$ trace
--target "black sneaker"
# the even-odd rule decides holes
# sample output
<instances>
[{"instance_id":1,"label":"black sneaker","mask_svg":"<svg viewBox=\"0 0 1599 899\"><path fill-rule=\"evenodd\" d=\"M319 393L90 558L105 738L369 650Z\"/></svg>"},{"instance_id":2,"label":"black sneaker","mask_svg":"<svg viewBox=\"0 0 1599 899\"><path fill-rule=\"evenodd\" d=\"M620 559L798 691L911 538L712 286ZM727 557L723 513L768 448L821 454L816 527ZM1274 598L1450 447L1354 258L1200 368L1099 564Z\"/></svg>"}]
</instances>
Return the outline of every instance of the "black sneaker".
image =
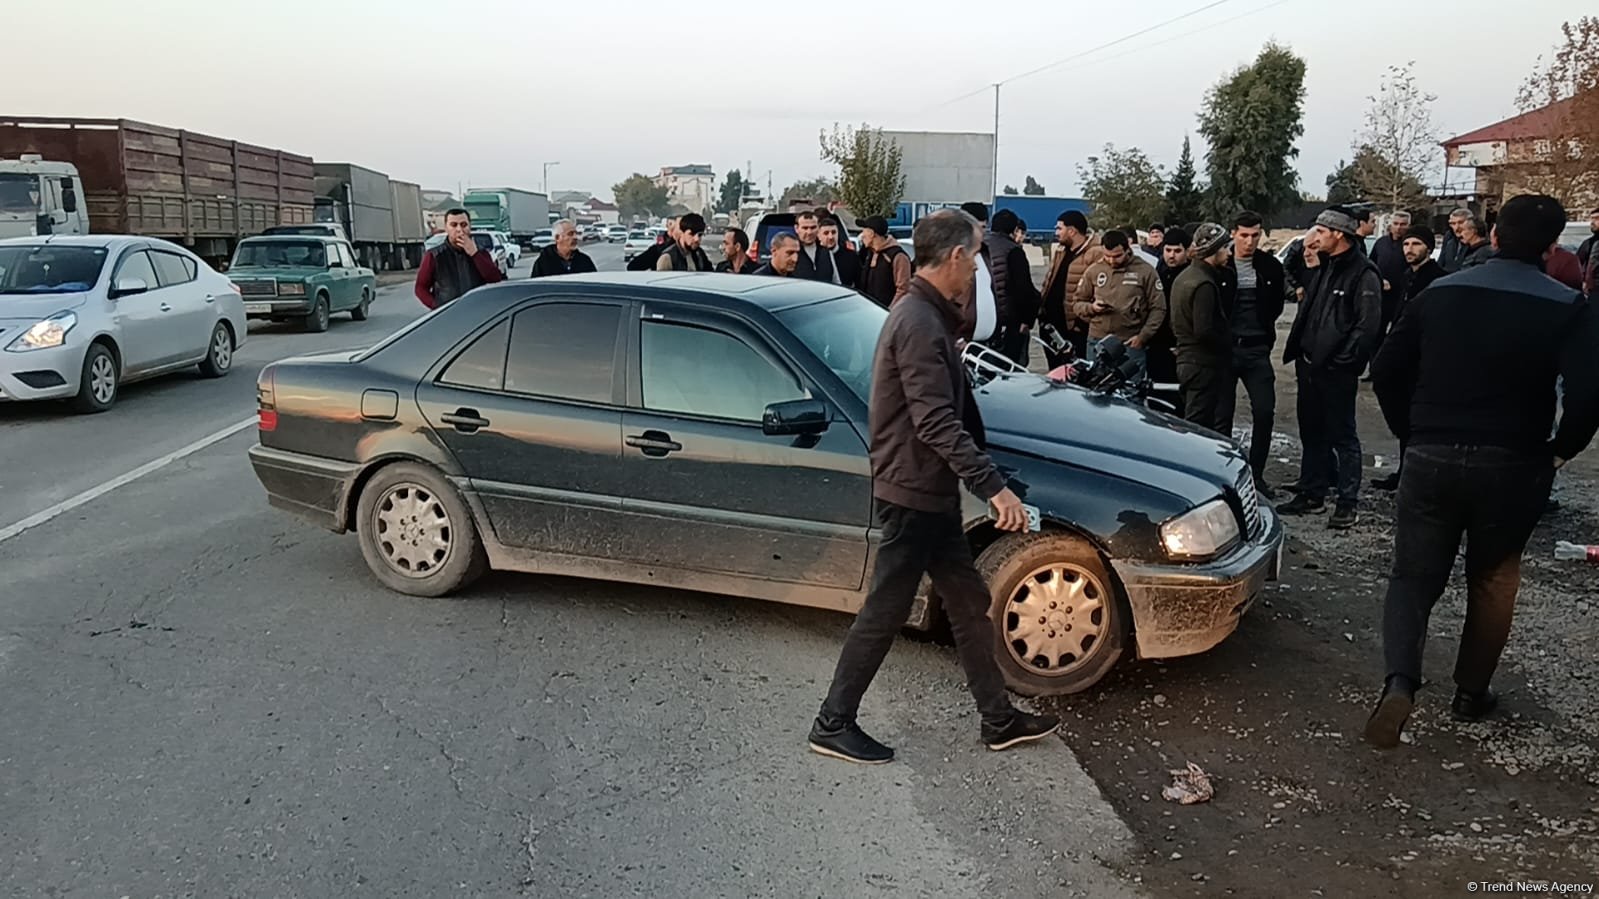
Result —
<instances>
[{"instance_id":1,"label":"black sneaker","mask_svg":"<svg viewBox=\"0 0 1599 899\"><path fill-rule=\"evenodd\" d=\"M893 749L871 738L854 722L835 729L825 728L818 719L813 725L809 737L809 749L819 754L859 764L884 764L895 758Z\"/></svg>"},{"instance_id":2,"label":"black sneaker","mask_svg":"<svg viewBox=\"0 0 1599 899\"><path fill-rule=\"evenodd\" d=\"M1327 523L1327 527L1333 529L1346 530L1354 527L1360 520L1355 506L1339 503Z\"/></svg>"},{"instance_id":3,"label":"black sneaker","mask_svg":"<svg viewBox=\"0 0 1599 899\"><path fill-rule=\"evenodd\" d=\"M982 739L989 749L997 751L1007 749L1023 743L1041 740L1056 732L1060 723L1057 717L1046 715L1036 715L1017 710L1008 724L1002 728L991 728L985 724L982 730Z\"/></svg>"},{"instance_id":4,"label":"black sneaker","mask_svg":"<svg viewBox=\"0 0 1599 899\"><path fill-rule=\"evenodd\" d=\"M1254 484L1257 495L1269 501L1276 501L1279 497L1279 492L1270 485L1262 476L1256 475L1254 478Z\"/></svg>"},{"instance_id":5,"label":"black sneaker","mask_svg":"<svg viewBox=\"0 0 1599 899\"><path fill-rule=\"evenodd\" d=\"M1299 493L1291 500L1278 509L1279 514L1290 515L1301 515L1322 513L1325 509L1325 500L1307 493Z\"/></svg>"},{"instance_id":6,"label":"black sneaker","mask_svg":"<svg viewBox=\"0 0 1599 899\"><path fill-rule=\"evenodd\" d=\"M1390 684L1384 691L1365 728L1364 736L1367 743L1379 749L1393 749L1399 745L1403 728L1414 707L1414 692L1401 685Z\"/></svg>"},{"instance_id":7,"label":"black sneaker","mask_svg":"<svg viewBox=\"0 0 1599 899\"><path fill-rule=\"evenodd\" d=\"M1395 491L1399 488L1400 477L1399 473L1395 473L1383 478L1377 478L1371 479L1370 483L1373 488L1389 492Z\"/></svg>"},{"instance_id":8,"label":"black sneaker","mask_svg":"<svg viewBox=\"0 0 1599 899\"><path fill-rule=\"evenodd\" d=\"M1489 716L1498 708L1498 696L1490 689L1478 694L1471 693L1461 689L1457 689L1452 705L1452 713L1457 720L1470 721L1479 721Z\"/></svg>"}]
</instances>

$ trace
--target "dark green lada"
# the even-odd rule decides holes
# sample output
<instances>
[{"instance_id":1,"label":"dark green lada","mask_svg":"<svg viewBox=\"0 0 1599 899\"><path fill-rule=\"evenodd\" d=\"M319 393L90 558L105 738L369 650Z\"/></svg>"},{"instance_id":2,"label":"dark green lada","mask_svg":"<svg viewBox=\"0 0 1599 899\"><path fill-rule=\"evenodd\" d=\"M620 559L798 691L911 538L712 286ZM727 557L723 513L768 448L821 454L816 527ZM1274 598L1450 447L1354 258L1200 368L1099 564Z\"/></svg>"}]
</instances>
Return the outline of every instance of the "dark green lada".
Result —
<instances>
[{"instance_id":1,"label":"dark green lada","mask_svg":"<svg viewBox=\"0 0 1599 899\"><path fill-rule=\"evenodd\" d=\"M341 239L315 236L257 236L243 240L236 249L226 275L238 286L248 318L302 322L307 331L326 331L332 313L348 311L354 321L365 321L377 289L374 270L357 265L351 246Z\"/></svg>"}]
</instances>

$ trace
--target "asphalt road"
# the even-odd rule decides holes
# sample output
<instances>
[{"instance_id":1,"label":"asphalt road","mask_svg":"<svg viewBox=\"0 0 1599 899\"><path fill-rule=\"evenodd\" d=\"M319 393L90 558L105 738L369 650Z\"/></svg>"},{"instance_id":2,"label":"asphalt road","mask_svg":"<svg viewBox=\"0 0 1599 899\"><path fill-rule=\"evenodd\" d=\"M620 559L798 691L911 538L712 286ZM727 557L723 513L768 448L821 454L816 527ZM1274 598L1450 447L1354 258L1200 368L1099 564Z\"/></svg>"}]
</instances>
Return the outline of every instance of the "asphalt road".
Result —
<instances>
[{"instance_id":1,"label":"asphalt road","mask_svg":"<svg viewBox=\"0 0 1599 899\"><path fill-rule=\"evenodd\" d=\"M130 387L109 414L77 418L54 406L0 406L0 895L28 896L869 896L1135 896L1116 868L1132 854L1132 836L1060 739L997 755L982 748L956 660L945 646L902 641L866 701L864 721L902 754L893 765L860 769L806 753L803 740L849 620L827 613L680 592L526 576L492 576L461 600L420 600L387 593L368 575L353 537L331 535L268 507L244 455L253 440L254 378L268 361L300 353L368 345L422 312L406 284L382 288L369 322L338 320L324 335L256 325L225 380L181 376ZM589 246L601 269L620 269L620 246Z\"/></svg>"}]
</instances>

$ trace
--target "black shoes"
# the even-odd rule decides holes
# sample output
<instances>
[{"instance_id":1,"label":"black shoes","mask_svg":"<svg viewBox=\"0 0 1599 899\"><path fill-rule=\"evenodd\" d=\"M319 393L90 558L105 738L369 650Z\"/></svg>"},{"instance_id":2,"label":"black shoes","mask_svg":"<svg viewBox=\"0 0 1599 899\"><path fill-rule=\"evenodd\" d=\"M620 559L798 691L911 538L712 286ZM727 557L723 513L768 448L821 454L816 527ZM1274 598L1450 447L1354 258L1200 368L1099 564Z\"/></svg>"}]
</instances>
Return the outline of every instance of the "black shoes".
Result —
<instances>
[{"instance_id":1,"label":"black shoes","mask_svg":"<svg viewBox=\"0 0 1599 899\"><path fill-rule=\"evenodd\" d=\"M1498 697L1490 688L1479 694L1471 693L1463 689L1457 689L1452 704L1452 711L1455 719L1465 721L1479 721L1489 716L1498 708Z\"/></svg>"},{"instance_id":2,"label":"black shoes","mask_svg":"<svg viewBox=\"0 0 1599 899\"><path fill-rule=\"evenodd\" d=\"M1279 495L1278 491L1272 487L1261 475L1254 475L1254 484L1257 495L1269 501L1275 501Z\"/></svg>"},{"instance_id":3,"label":"black shoes","mask_svg":"<svg viewBox=\"0 0 1599 899\"><path fill-rule=\"evenodd\" d=\"M1357 524L1359 519L1355 506L1339 503L1327 523L1327 527L1332 529L1345 530L1352 528Z\"/></svg>"},{"instance_id":4,"label":"black shoes","mask_svg":"<svg viewBox=\"0 0 1599 899\"><path fill-rule=\"evenodd\" d=\"M1316 514L1325 511L1325 500L1306 493L1299 493L1291 500L1278 509L1279 513L1286 515L1297 515Z\"/></svg>"},{"instance_id":5,"label":"black shoes","mask_svg":"<svg viewBox=\"0 0 1599 899\"><path fill-rule=\"evenodd\" d=\"M1376 707L1366 725L1364 735L1366 742L1379 749L1394 749L1401 741L1402 729L1414 707L1414 689L1404 677L1396 675L1390 678Z\"/></svg>"},{"instance_id":6,"label":"black shoes","mask_svg":"<svg viewBox=\"0 0 1599 899\"><path fill-rule=\"evenodd\" d=\"M1386 477L1372 479L1370 483L1372 487L1383 491L1392 492L1398 489L1400 481L1400 476L1397 472Z\"/></svg>"},{"instance_id":7,"label":"black shoes","mask_svg":"<svg viewBox=\"0 0 1599 899\"><path fill-rule=\"evenodd\" d=\"M813 725L809 737L809 749L819 754L859 764L884 764L894 759L894 750L865 734L854 721L839 728L826 728L819 718Z\"/></svg>"},{"instance_id":8,"label":"black shoes","mask_svg":"<svg viewBox=\"0 0 1599 899\"><path fill-rule=\"evenodd\" d=\"M984 725L982 729L982 740L990 750L1004 750L1020 744L1044 739L1057 731L1060 722L1057 717L1046 715L1036 715L1017 710L1007 725L1002 728L994 728Z\"/></svg>"}]
</instances>

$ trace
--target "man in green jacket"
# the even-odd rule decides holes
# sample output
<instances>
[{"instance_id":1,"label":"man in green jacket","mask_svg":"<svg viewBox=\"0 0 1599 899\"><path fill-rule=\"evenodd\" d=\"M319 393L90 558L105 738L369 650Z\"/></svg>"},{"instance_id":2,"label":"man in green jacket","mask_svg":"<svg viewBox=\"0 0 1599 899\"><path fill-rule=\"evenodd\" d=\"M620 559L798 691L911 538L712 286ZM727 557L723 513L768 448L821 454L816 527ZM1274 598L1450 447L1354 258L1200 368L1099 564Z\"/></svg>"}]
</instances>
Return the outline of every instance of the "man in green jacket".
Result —
<instances>
[{"instance_id":1,"label":"man in green jacket","mask_svg":"<svg viewBox=\"0 0 1599 899\"><path fill-rule=\"evenodd\" d=\"M1189 421L1230 438L1232 421L1223 419L1222 412L1231 405L1224 402L1224 392L1234 388L1231 376L1233 342L1222 296L1221 270L1225 268L1231 255L1231 239L1226 229L1215 223L1204 223L1193 234L1192 263L1177 278L1171 287L1170 308L1172 328L1175 337L1178 379L1183 391L1185 417Z\"/></svg>"}]
</instances>

